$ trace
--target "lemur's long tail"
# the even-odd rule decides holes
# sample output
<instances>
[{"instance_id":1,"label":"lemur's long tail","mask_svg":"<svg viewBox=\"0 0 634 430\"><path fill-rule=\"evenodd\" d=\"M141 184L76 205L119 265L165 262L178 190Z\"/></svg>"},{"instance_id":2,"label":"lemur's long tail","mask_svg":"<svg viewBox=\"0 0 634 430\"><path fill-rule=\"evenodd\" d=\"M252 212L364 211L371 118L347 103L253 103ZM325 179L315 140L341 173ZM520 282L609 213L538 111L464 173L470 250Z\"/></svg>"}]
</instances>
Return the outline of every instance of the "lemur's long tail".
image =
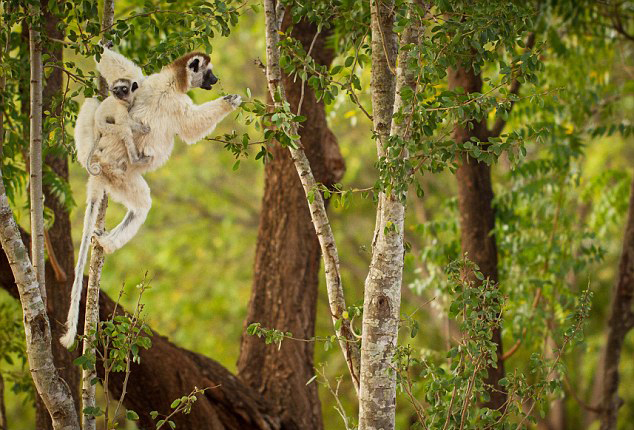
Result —
<instances>
[{"instance_id":1,"label":"lemur's long tail","mask_svg":"<svg viewBox=\"0 0 634 430\"><path fill-rule=\"evenodd\" d=\"M90 241L95 228L97 215L98 211L97 206L101 201L101 195L96 198L92 195L88 200L84 221L83 233L77 263L75 270L75 276L71 294L71 301L66 324L67 332L60 339L61 344L68 348L72 346L75 340L79 315L79 308L83 284L83 273L90 245Z\"/></svg>"},{"instance_id":2,"label":"lemur's long tail","mask_svg":"<svg viewBox=\"0 0 634 430\"><path fill-rule=\"evenodd\" d=\"M92 155L95 148L95 114L100 104L97 98L91 98L85 100L79 112L74 131L74 140L78 162L92 174L95 175L90 170L95 168L90 165Z\"/></svg>"}]
</instances>

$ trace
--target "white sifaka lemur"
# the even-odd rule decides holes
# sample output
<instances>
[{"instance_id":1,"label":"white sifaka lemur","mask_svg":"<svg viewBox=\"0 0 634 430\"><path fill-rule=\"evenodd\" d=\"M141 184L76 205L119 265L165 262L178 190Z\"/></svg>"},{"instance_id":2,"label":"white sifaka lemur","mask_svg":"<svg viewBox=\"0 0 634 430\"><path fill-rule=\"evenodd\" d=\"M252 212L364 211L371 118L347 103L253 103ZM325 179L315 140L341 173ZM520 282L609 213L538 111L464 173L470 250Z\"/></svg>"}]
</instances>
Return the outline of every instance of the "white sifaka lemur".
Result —
<instances>
[{"instance_id":1,"label":"white sifaka lemur","mask_svg":"<svg viewBox=\"0 0 634 430\"><path fill-rule=\"evenodd\" d=\"M158 73L138 79L141 69L130 60L111 50L105 49L96 67L110 85L123 76L141 82L129 113L132 119L150 128L148 134L134 134L134 144L145 163L130 163L116 174L89 176L87 187L87 204L68 317L66 322L67 332L59 341L68 348L73 344L76 335L84 268L92 235L108 254L125 244L135 235L145 220L151 205L150 190L142 175L163 165L170 158L176 134L187 143L192 144L212 132L218 123L241 104L240 95L230 95L199 105L194 104L186 92L193 88L211 89L218 79L214 76L209 56L199 52L189 53L166 66ZM75 139L79 161L87 160L88 153L95 145L95 140L98 135L94 117L99 103L93 98L84 103L79 113L75 129ZM128 210L121 223L108 233L94 232L99 205L106 192L115 201L124 204Z\"/></svg>"}]
</instances>

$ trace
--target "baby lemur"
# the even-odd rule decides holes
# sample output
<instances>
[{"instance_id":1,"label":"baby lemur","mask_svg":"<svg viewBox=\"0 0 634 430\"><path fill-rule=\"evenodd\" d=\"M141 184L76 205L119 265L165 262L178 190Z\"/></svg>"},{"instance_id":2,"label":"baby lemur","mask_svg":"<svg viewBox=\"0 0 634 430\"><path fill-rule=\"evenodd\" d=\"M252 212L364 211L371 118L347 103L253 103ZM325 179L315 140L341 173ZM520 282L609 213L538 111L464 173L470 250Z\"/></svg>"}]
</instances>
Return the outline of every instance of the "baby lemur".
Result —
<instances>
[{"instance_id":1,"label":"baby lemur","mask_svg":"<svg viewBox=\"0 0 634 430\"><path fill-rule=\"evenodd\" d=\"M95 141L87 157L85 166L89 173L96 176L102 174L108 177L112 177L125 171L129 164L144 164L150 162L151 158L140 154L134 142L133 133L146 134L150 132L150 128L140 122L133 120L128 113L134 104L135 93L139 87L138 83L129 79L123 78L116 80L111 87L112 95L108 97L100 104L95 113L94 124Z\"/></svg>"}]
</instances>

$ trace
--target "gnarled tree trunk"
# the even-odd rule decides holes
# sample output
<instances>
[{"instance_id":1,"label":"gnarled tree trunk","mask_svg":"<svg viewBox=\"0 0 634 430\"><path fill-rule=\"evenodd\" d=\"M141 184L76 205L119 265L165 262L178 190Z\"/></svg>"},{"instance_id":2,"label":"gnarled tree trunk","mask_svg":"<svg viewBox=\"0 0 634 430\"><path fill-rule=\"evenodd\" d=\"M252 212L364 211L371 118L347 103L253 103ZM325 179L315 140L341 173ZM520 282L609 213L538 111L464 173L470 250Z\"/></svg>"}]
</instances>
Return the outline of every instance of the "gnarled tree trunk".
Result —
<instances>
[{"instance_id":1,"label":"gnarled tree trunk","mask_svg":"<svg viewBox=\"0 0 634 430\"><path fill-rule=\"evenodd\" d=\"M23 312L23 320L26 338L26 350L30 371L37 391L50 414L53 422L53 428L68 430L79 429L79 425L75 407L69 387L59 374L53 361L53 354L51 348L51 331L49 321L34 269L29 259L27 250L14 219L2 181L0 181L0 240L3 249L6 254L10 269L5 266L5 271L9 271L14 275Z\"/></svg>"},{"instance_id":2,"label":"gnarled tree trunk","mask_svg":"<svg viewBox=\"0 0 634 430\"><path fill-rule=\"evenodd\" d=\"M281 429L278 418L271 412L266 400L215 361L196 353L178 347L170 342L166 338L155 333L152 339L152 348L141 351L141 364L133 364L124 404L126 408L135 410L140 415L139 428L154 428L155 424L150 415L150 411L155 410L161 413L169 413L171 401L191 392L194 386L201 388L214 387L206 392L193 407L190 415L179 414L173 419L179 428L190 429L233 430L274 430ZM0 287L6 290L14 297L18 298L18 291L5 254L0 252ZM99 302L101 319L106 319L112 314L115 304L105 293L101 292ZM115 396L120 396L124 375L123 373L110 374L109 388ZM29 236L23 233L22 238L25 244L29 244ZM84 309L85 297L83 297L80 309ZM124 312L119 305L119 314ZM75 366L69 362L65 366Z\"/></svg>"},{"instance_id":3,"label":"gnarled tree trunk","mask_svg":"<svg viewBox=\"0 0 634 430\"><path fill-rule=\"evenodd\" d=\"M297 338L308 339L314 336L321 253L319 242L312 223L306 196L288 150L277 144L271 148L274 157L265 166L265 184L256 249L253 289L245 322L245 327L254 322L260 322L263 326L290 332ZM284 341L279 349L273 345L266 345L262 339L244 334L242 338L238 368L239 376L243 381L269 399L284 428L311 429L322 429L321 409L316 384L305 384L314 374L313 362L314 344L310 342ZM303 92L301 113L307 117L299 131L304 149L317 181L329 187L340 180L345 169L335 137L328 128L323 103L317 102L312 89L298 80L283 76L287 97L293 112L297 112ZM292 36L301 41L307 53L312 45L311 55L318 63L329 65L334 54L324 46L326 37L323 33L317 34L317 27L302 20L294 26ZM288 13L281 28L287 28L291 21Z\"/></svg>"}]
</instances>

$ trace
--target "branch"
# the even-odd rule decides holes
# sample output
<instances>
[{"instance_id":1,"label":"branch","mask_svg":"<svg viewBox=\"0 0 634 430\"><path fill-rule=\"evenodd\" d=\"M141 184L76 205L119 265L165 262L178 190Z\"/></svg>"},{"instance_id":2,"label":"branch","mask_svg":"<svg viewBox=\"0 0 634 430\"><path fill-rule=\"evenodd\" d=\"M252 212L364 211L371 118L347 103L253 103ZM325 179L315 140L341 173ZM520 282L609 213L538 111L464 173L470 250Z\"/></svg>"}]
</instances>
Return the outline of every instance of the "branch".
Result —
<instances>
[{"instance_id":1,"label":"branch","mask_svg":"<svg viewBox=\"0 0 634 430\"><path fill-rule=\"evenodd\" d=\"M49 261L53 269L55 276L56 281L61 283L66 282L67 278L66 272L61 266L58 260L53 248L48 230L44 230L44 236L46 249L49 259Z\"/></svg>"},{"instance_id":2,"label":"branch","mask_svg":"<svg viewBox=\"0 0 634 430\"><path fill-rule=\"evenodd\" d=\"M506 124L507 120L501 117L499 117L494 124L493 128L489 132L490 137L499 137ZM531 51L534 46L535 42L535 32L530 32L527 39L525 43L525 52ZM514 95L518 95L520 90L521 84L518 80L518 76L516 75L511 84L509 92ZM511 100L511 110L515 102Z\"/></svg>"},{"instance_id":3,"label":"branch","mask_svg":"<svg viewBox=\"0 0 634 430\"><path fill-rule=\"evenodd\" d=\"M306 195L313 194L315 199L307 199L312 220L320 245L324 262L327 290L333 323L337 328L337 322L341 321L340 329L335 329L337 335L352 378L353 384L358 391L360 356L357 340L352 331L349 320L342 317L347 309L341 279L338 252L334 237L325 208L323 197L320 192L313 192L318 188L308 160L300 142L297 140L297 148L289 147L291 156ZM276 102L276 106L280 106L286 98L281 78L281 69L279 63L279 34L277 30L277 18L280 14L276 13L275 0L264 0L265 16L267 66L266 71L268 87L272 100L276 100L275 93L279 93L281 101ZM296 123L293 123L293 133L297 134Z\"/></svg>"}]
</instances>

